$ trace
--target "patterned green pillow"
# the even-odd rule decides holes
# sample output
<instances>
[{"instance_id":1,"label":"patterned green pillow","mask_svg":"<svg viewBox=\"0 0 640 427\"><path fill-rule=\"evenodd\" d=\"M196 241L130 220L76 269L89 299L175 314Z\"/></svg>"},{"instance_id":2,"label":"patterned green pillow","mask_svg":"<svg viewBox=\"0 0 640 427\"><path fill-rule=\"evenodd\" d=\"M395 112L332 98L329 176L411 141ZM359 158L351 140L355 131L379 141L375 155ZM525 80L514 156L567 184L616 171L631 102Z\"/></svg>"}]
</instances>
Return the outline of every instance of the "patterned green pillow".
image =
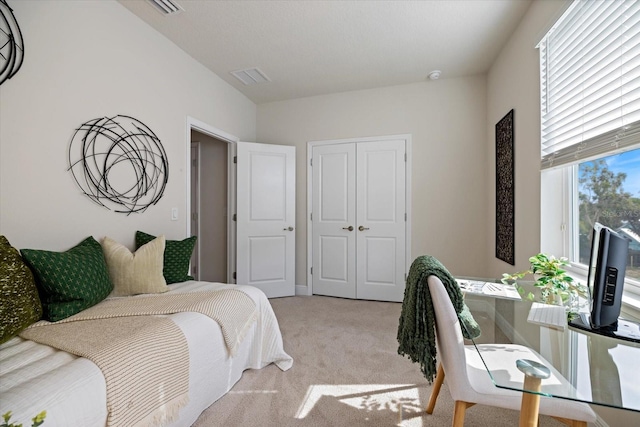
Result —
<instances>
[{"instance_id":1,"label":"patterned green pillow","mask_svg":"<svg viewBox=\"0 0 640 427\"><path fill-rule=\"evenodd\" d=\"M188 275L189 271L189 264L195 245L197 237L193 236L180 241L172 240L166 240L164 255L163 275L167 284L182 282L189 280L193 280L193 277ZM155 239L157 237L137 230L135 237L136 250L145 244Z\"/></svg>"},{"instance_id":2,"label":"patterned green pillow","mask_svg":"<svg viewBox=\"0 0 640 427\"><path fill-rule=\"evenodd\" d=\"M65 252L54 252L41 250L25 249L20 250L26 262L34 273L43 306L43 316L46 320L55 321L62 320L96 304L106 298L113 289L101 245L93 237L89 237L76 246Z\"/></svg>"},{"instance_id":3,"label":"patterned green pillow","mask_svg":"<svg viewBox=\"0 0 640 427\"><path fill-rule=\"evenodd\" d=\"M5 236L0 236L0 344L15 336L26 327L40 319L42 315L42 307L32 272L24 262L17 249L13 248Z\"/></svg>"}]
</instances>

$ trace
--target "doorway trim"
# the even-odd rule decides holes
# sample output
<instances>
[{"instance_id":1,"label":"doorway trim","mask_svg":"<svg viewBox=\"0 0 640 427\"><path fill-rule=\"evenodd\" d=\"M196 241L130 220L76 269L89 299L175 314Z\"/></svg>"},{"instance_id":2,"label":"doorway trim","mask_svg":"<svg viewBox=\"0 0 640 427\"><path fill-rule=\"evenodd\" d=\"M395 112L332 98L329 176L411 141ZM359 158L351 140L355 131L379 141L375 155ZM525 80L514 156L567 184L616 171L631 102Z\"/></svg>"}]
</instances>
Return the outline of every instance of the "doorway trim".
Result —
<instances>
[{"instance_id":1,"label":"doorway trim","mask_svg":"<svg viewBox=\"0 0 640 427\"><path fill-rule=\"evenodd\" d=\"M317 146L353 143L364 143L378 141L396 140L400 139L405 140L406 145L405 188L406 218L405 265L407 273L412 262L411 251L411 233L412 215L411 202L412 188L411 190L412 139L411 134L399 134L397 135L391 135L372 137L363 137L343 139L311 141L307 142L307 159L306 163L307 173L307 210L306 214L307 232L307 267L306 271L307 281L307 295L313 295L313 278L311 273L311 269L313 260L313 223L311 219L313 200L313 172L311 163L313 155L313 148ZM296 295L304 295L304 292L298 292L302 286L297 286Z\"/></svg>"},{"instance_id":2,"label":"doorway trim","mask_svg":"<svg viewBox=\"0 0 640 427\"><path fill-rule=\"evenodd\" d=\"M193 179L191 173L193 169L195 159L197 170L196 188L194 189L192 185L189 190L189 197L191 197L194 193L197 197L195 201L196 211L196 230L199 231L200 227L200 214L201 210L200 203L200 186L201 179L200 170L201 143L191 139L190 142L191 147L190 156L191 156L189 164L191 169L188 172L190 176L189 182L192 183ZM201 258L200 244L197 242L194 249L196 257L195 256L196 272L193 271L193 265L189 267L192 269L190 273L196 280L200 280L200 256ZM193 223L193 211L190 210L186 218L189 225L189 229L186 235L189 235L191 230L190 227ZM193 199L190 199L189 204L191 210ZM196 153L194 160L194 148Z\"/></svg>"},{"instance_id":3,"label":"doorway trim","mask_svg":"<svg viewBox=\"0 0 640 427\"><path fill-rule=\"evenodd\" d=\"M191 131L194 130L222 141L229 144L228 154L227 201L227 283L236 283L232 276L235 266L235 253L236 249L235 232L234 224L232 219L235 212L235 204L236 200L235 187L235 169L233 161L236 143L240 140L238 137L216 128L192 117L187 116L186 121L186 149L185 153L186 163L185 167L186 185L186 204L185 208L186 216L186 237L190 237L191 227L191 160Z\"/></svg>"}]
</instances>

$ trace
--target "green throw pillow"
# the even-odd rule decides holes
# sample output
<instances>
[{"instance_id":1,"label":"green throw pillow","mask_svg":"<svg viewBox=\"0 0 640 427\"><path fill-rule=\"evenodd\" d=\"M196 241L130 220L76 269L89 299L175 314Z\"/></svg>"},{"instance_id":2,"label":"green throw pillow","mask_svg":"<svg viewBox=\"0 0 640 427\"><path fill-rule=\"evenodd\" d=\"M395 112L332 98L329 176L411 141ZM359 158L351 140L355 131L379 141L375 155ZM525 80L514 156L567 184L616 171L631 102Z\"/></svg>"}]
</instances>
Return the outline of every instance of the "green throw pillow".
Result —
<instances>
[{"instance_id":1,"label":"green throw pillow","mask_svg":"<svg viewBox=\"0 0 640 427\"><path fill-rule=\"evenodd\" d=\"M42 308L34 278L30 270L23 260L18 250L12 247L4 235L0 237L0 345L15 336L25 328L40 319L42 315Z\"/></svg>"},{"instance_id":2,"label":"green throw pillow","mask_svg":"<svg viewBox=\"0 0 640 427\"><path fill-rule=\"evenodd\" d=\"M26 262L34 273L42 302L44 318L51 321L62 320L96 304L106 298L113 289L101 245L93 237L89 237L76 246L64 252L54 252L41 250L25 249L20 250Z\"/></svg>"},{"instance_id":3,"label":"green throw pillow","mask_svg":"<svg viewBox=\"0 0 640 427\"><path fill-rule=\"evenodd\" d=\"M197 237L193 236L180 241L172 240L166 240L164 253L163 270L164 277L167 284L182 282L189 280L193 280L193 277L188 275L189 271L189 264L195 245ZM136 250L145 244L155 239L157 237L137 230L135 237Z\"/></svg>"}]
</instances>

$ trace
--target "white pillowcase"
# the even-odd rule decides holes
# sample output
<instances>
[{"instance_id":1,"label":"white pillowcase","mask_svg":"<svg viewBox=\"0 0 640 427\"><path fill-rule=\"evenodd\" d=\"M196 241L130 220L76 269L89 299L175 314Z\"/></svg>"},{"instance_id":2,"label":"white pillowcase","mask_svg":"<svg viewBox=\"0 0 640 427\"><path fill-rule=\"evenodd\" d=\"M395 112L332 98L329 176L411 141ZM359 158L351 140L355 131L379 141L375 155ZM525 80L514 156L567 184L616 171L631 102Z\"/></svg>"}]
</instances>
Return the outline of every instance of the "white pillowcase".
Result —
<instances>
[{"instance_id":1,"label":"white pillowcase","mask_svg":"<svg viewBox=\"0 0 640 427\"><path fill-rule=\"evenodd\" d=\"M165 243L165 236L162 235L142 246L133 254L128 248L108 237L104 238L102 242L103 251L111 280L114 286L111 296L127 296L139 294L161 293L169 290L163 275L163 267Z\"/></svg>"}]
</instances>

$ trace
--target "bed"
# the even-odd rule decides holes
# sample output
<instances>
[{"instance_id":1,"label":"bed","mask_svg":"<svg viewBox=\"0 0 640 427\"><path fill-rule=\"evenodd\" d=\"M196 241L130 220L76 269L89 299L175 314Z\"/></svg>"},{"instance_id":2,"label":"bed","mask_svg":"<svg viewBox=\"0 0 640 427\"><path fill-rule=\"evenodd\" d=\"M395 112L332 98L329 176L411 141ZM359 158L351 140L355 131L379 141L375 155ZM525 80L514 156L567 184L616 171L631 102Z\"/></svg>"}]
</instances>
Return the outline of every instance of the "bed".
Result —
<instances>
[{"instance_id":1,"label":"bed","mask_svg":"<svg viewBox=\"0 0 640 427\"><path fill-rule=\"evenodd\" d=\"M44 427L103 426L107 424L106 387L105 379L100 369L90 360L15 336L0 346L0 415L12 411L11 421L30 427L32 418L43 410L47 410ZM167 315L181 330L187 341L189 353L189 402L179 410L179 414L167 426L190 426L207 407L227 393L241 377L245 369L260 369L272 363L285 371L292 367L293 360L284 350L279 325L267 298L259 289L248 286L193 281L171 284L169 294L235 289L242 291L255 302L258 313L256 321L251 325L234 353L231 357L224 344L221 328L217 322L202 314L189 312Z\"/></svg>"}]
</instances>

